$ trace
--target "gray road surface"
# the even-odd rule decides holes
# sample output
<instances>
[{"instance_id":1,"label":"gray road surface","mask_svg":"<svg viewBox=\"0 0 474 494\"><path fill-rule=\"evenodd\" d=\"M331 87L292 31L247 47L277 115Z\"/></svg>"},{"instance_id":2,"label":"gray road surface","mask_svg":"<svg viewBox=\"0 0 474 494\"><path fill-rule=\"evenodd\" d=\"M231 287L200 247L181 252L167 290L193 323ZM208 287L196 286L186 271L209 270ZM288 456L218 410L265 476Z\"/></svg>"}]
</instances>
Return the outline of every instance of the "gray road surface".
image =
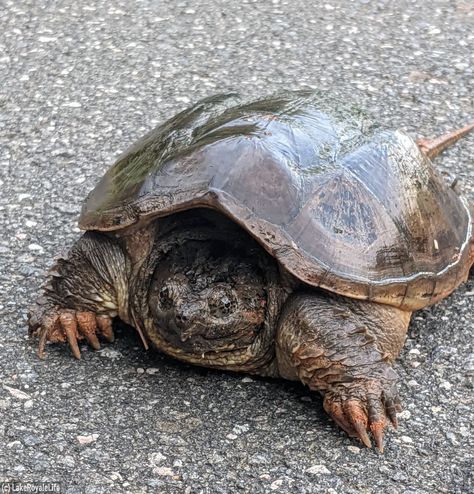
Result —
<instances>
[{"instance_id":1,"label":"gray road surface","mask_svg":"<svg viewBox=\"0 0 474 494\"><path fill-rule=\"evenodd\" d=\"M78 238L76 223L82 199L119 153L153 126L199 98L231 88L251 96L264 95L280 89L327 88L371 111L385 125L402 128L412 134L430 136L474 120L474 5L472 0L382 0L164 1L0 0L0 390L0 480L59 481L65 493L231 493L235 492L326 493L473 493L473 331L474 278L441 305L416 313L398 369L405 408L398 431L389 433L384 456L363 448L338 430L323 412L320 398L298 384L250 378L182 365L162 356L146 353L133 335L121 330L117 343L97 353L84 348L82 362L75 361L66 347L50 346L46 360L40 362L26 336L26 311L37 292L53 256ZM457 175L466 194L474 199L474 136L446 153L436 164L447 177Z\"/></svg>"}]
</instances>

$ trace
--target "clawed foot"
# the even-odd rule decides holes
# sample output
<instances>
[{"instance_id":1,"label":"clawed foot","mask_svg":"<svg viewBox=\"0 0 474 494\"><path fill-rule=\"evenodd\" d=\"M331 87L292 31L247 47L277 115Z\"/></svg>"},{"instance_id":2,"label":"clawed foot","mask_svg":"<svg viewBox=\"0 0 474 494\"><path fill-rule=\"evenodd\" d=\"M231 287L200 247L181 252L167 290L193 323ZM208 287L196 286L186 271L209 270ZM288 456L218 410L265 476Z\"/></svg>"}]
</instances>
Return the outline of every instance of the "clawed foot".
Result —
<instances>
[{"instance_id":1,"label":"clawed foot","mask_svg":"<svg viewBox=\"0 0 474 494\"><path fill-rule=\"evenodd\" d=\"M390 421L395 429L397 425L396 413L402 411L395 385L391 384L385 386L378 381L368 380L360 383L354 382L346 384L338 384L324 395L324 408L337 424L351 436L357 437L368 447L373 446L367 432L371 432L379 451L383 453L383 440L385 428Z\"/></svg>"},{"instance_id":2,"label":"clawed foot","mask_svg":"<svg viewBox=\"0 0 474 494\"><path fill-rule=\"evenodd\" d=\"M41 309L30 312L29 316L30 336L35 336L39 337L38 354L40 358L44 358L45 345L47 341L56 342L68 342L74 356L79 360L81 357L78 341L86 340L92 348L96 350L100 349L100 344L98 335L103 337L107 342L114 342L114 335L112 327L112 318L106 315L98 315L92 312L84 311L78 311L67 309L53 307L46 311Z\"/></svg>"}]
</instances>

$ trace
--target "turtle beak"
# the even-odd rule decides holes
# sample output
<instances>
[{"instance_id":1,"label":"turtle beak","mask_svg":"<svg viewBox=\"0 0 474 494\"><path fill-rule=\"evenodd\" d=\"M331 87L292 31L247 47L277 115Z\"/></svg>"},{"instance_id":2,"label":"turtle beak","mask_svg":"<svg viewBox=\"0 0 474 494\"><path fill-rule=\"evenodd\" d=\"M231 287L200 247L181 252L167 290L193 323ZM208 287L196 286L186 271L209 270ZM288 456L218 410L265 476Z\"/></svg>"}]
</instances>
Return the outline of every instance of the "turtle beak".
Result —
<instances>
[{"instance_id":1,"label":"turtle beak","mask_svg":"<svg viewBox=\"0 0 474 494\"><path fill-rule=\"evenodd\" d=\"M177 308L175 317L176 323L180 330L180 338L183 342L188 340L193 337L196 332L201 326L199 322L205 312L204 302L200 301L187 301Z\"/></svg>"}]
</instances>

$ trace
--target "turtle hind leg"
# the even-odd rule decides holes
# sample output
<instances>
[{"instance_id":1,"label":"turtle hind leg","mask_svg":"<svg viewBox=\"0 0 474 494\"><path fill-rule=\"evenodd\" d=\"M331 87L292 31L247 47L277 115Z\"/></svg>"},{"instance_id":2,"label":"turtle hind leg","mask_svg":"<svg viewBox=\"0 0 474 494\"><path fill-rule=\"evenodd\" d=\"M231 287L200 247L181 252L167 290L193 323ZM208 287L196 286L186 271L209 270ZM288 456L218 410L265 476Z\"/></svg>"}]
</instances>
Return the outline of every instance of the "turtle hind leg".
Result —
<instances>
[{"instance_id":1,"label":"turtle hind leg","mask_svg":"<svg viewBox=\"0 0 474 494\"><path fill-rule=\"evenodd\" d=\"M330 296L313 292L294 294L286 303L280 319L276 340L276 350L279 372L282 377L301 380L313 390L318 391L324 396L324 408L334 421L350 435L357 437L367 446L371 447L370 432L379 450L383 452L383 437L386 426L391 422L393 426L397 426L396 412L401 410L396 387L397 376L392 367L392 363L402 348L411 314L395 308L374 303Z\"/></svg>"}]
</instances>

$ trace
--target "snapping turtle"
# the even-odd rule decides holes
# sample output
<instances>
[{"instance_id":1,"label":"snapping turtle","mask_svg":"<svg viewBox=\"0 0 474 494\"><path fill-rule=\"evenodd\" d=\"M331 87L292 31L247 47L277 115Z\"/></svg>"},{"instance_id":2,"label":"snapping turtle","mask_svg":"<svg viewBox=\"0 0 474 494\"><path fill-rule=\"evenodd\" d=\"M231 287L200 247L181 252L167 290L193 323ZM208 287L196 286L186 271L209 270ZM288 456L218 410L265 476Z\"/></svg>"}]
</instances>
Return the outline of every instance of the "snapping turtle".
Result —
<instances>
[{"instance_id":1,"label":"snapping turtle","mask_svg":"<svg viewBox=\"0 0 474 494\"><path fill-rule=\"evenodd\" d=\"M86 199L79 222L86 232L73 246L67 256L56 261L44 293L30 313L30 334L39 336L39 353L42 357L46 342L68 342L74 355L80 359L79 340L86 340L94 349L100 348L99 337L113 341L112 318L117 316L137 330L146 348L150 345L178 359L203 366L299 380L324 396L324 407L338 425L370 447L369 432L382 451L384 429L390 421L395 427L400 406L392 364L402 348L412 312L447 297L467 277L474 260L473 212L468 203L435 173L429 158L472 129L472 125L437 140L413 141L401 131L382 131L363 114L321 93L302 91L244 104L235 93L206 98L149 133L123 154Z\"/></svg>"}]
</instances>

